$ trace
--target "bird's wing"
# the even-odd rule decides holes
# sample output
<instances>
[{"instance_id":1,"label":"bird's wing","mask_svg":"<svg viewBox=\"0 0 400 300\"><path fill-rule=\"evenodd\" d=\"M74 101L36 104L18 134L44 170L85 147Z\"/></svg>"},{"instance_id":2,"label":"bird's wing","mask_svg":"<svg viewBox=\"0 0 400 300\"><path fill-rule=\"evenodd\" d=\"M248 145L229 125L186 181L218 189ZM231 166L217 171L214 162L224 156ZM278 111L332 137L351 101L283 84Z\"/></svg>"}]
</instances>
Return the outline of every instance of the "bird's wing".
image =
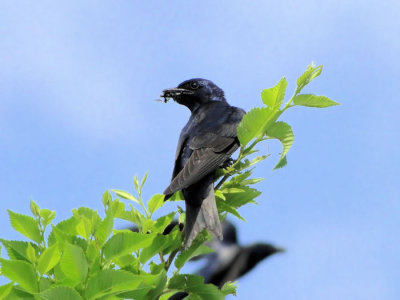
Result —
<instances>
[{"instance_id":1,"label":"bird's wing","mask_svg":"<svg viewBox=\"0 0 400 300\"><path fill-rule=\"evenodd\" d=\"M196 135L190 141L189 146L193 151L193 152L183 168L177 175L176 173L176 166L174 171L173 178L170 184L164 192L165 195L171 195L177 191L188 187L189 186L215 170L233 154L239 146L236 129L245 111L232 107L231 115L226 122L206 131ZM180 146L177 151L177 157L179 158L180 153L185 142L180 140Z\"/></svg>"},{"instance_id":2,"label":"bird's wing","mask_svg":"<svg viewBox=\"0 0 400 300\"><path fill-rule=\"evenodd\" d=\"M216 152L219 148L216 149L212 148L202 148L194 150L192 154L182 170L175 176L168 187L164 192L165 195L170 195L191 185L195 183L208 174L213 171L229 158L238 147L238 144L235 139L232 138L228 147L230 148L225 151L220 151Z\"/></svg>"},{"instance_id":3,"label":"bird's wing","mask_svg":"<svg viewBox=\"0 0 400 300\"><path fill-rule=\"evenodd\" d=\"M178 143L176 151L174 167L171 182L175 176L178 174L180 170L179 171L178 161L184 147L184 145L187 139L187 136L182 133L181 134Z\"/></svg>"}]
</instances>

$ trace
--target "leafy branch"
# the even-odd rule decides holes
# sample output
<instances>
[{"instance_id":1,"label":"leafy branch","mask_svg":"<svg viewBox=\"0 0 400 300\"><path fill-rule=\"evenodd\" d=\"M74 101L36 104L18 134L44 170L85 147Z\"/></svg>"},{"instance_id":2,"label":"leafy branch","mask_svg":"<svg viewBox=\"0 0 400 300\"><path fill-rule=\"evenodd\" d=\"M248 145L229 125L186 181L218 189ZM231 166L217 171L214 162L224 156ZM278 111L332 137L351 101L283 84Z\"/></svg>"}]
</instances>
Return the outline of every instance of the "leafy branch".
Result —
<instances>
[{"instance_id":1,"label":"leafy branch","mask_svg":"<svg viewBox=\"0 0 400 300\"><path fill-rule=\"evenodd\" d=\"M188 250L182 250L182 233L177 225L167 234L163 231L177 216L182 223L186 216L181 208L157 218L152 217L164 203L164 195L156 194L146 202L143 198L142 190L147 178L147 172L141 180L135 175L133 182L136 195L120 190L112 190L116 197L107 191L103 194L102 201L105 210L102 217L94 210L84 207L74 209L71 217L56 224L52 223L55 217L55 212L48 209L42 209L32 199L30 206L33 217L8 210L11 226L29 241L0 240L7 253L7 258L0 258L0 275L8 278L10 282L0 287L0 299L126 299L156 299L165 300L178 291L185 291L194 299L223 299L226 295L236 293L236 286L228 282L220 289L210 284L204 284L204 280L201 276L181 273L181 268L193 257L213 251L204 244L213 237L206 231L200 232ZM231 166L217 171L216 177L215 194L218 209L222 219L229 213L243 220L237 208L254 201L261 193L252 186L263 179L250 177L256 164L266 159L268 155L253 156L259 143L271 139L278 139L284 148L274 169L283 167L287 164L286 156L294 141L294 134L289 124L278 120L285 111L293 106L327 107L339 104L326 97L300 93L304 87L322 73L322 67L311 64L298 79L296 88L291 98L283 105L288 81L284 77L273 87L262 91L261 95L263 106L251 109L244 117L237 130L238 138L241 145L238 157ZM121 219L136 224L138 232L114 229L114 219ZM181 193L177 193L170 199L177 200L182 199ZM172 276L167 275L173 266Z\"/></svg>"}]
</instances>

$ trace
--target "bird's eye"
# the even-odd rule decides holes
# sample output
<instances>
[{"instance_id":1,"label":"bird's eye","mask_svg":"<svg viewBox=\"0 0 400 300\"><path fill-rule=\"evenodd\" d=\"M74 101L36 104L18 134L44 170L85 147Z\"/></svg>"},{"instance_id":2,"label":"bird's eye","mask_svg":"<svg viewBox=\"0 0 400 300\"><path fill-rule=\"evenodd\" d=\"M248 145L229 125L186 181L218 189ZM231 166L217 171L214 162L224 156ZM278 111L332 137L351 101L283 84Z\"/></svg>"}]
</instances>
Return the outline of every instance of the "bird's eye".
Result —
<instances>
[{"instance_id":1,"label":"bird's eye","mask_svg":"<svg viewBox=\"0 0 400 300\"><path fill-rule=\"evenodd\" d=\"M199 88L199 84L196 82L192 82L190 85L191 88L194 89L195 89Z\"/></svg>"}]
</instances>

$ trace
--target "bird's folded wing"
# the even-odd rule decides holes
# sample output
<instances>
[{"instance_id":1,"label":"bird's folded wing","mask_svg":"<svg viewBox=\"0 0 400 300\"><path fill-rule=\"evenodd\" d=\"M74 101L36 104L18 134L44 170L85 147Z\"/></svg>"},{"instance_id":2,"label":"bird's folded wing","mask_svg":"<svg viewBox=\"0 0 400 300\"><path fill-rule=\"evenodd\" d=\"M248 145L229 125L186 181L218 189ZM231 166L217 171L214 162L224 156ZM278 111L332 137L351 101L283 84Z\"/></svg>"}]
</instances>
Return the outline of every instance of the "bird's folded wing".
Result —
<instances>
[{"instance_id":1,"label":"bird's folded wing","mask_svg":"<svg viewBox=\"0 0 400 300\"><path fill-rule=\"evenodd\" d=\"M234 151L238 148L238 144L234 138L230 138L230 143L225 142L222 148L222 144L215 148L205 148L195 149L184 167L173 179L168 187L164 192L165 195L170 195L195 183L205 176L212 172L230 157Z\"/></svg>"}]
</instances>

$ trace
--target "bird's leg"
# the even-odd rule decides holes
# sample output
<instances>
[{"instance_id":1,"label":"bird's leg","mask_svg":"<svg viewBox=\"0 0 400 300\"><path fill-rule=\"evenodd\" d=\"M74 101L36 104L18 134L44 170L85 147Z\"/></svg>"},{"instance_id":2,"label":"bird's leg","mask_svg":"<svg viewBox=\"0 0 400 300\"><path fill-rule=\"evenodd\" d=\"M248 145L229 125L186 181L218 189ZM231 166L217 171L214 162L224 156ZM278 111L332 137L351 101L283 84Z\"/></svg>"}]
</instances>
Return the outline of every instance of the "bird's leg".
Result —
<instances>
[{"instance_id":1,"label":"bird's leg","mask_svg":"<svg viewBox=\"0 0 400 300\"><path fill-rule=\"evenodd\" d=\"M226 169L233 165L233 164L235 161L234 159L230 158L229 158L225 161L224 161L220 167L224 169Z\"/></svg>"}]
</instances>

